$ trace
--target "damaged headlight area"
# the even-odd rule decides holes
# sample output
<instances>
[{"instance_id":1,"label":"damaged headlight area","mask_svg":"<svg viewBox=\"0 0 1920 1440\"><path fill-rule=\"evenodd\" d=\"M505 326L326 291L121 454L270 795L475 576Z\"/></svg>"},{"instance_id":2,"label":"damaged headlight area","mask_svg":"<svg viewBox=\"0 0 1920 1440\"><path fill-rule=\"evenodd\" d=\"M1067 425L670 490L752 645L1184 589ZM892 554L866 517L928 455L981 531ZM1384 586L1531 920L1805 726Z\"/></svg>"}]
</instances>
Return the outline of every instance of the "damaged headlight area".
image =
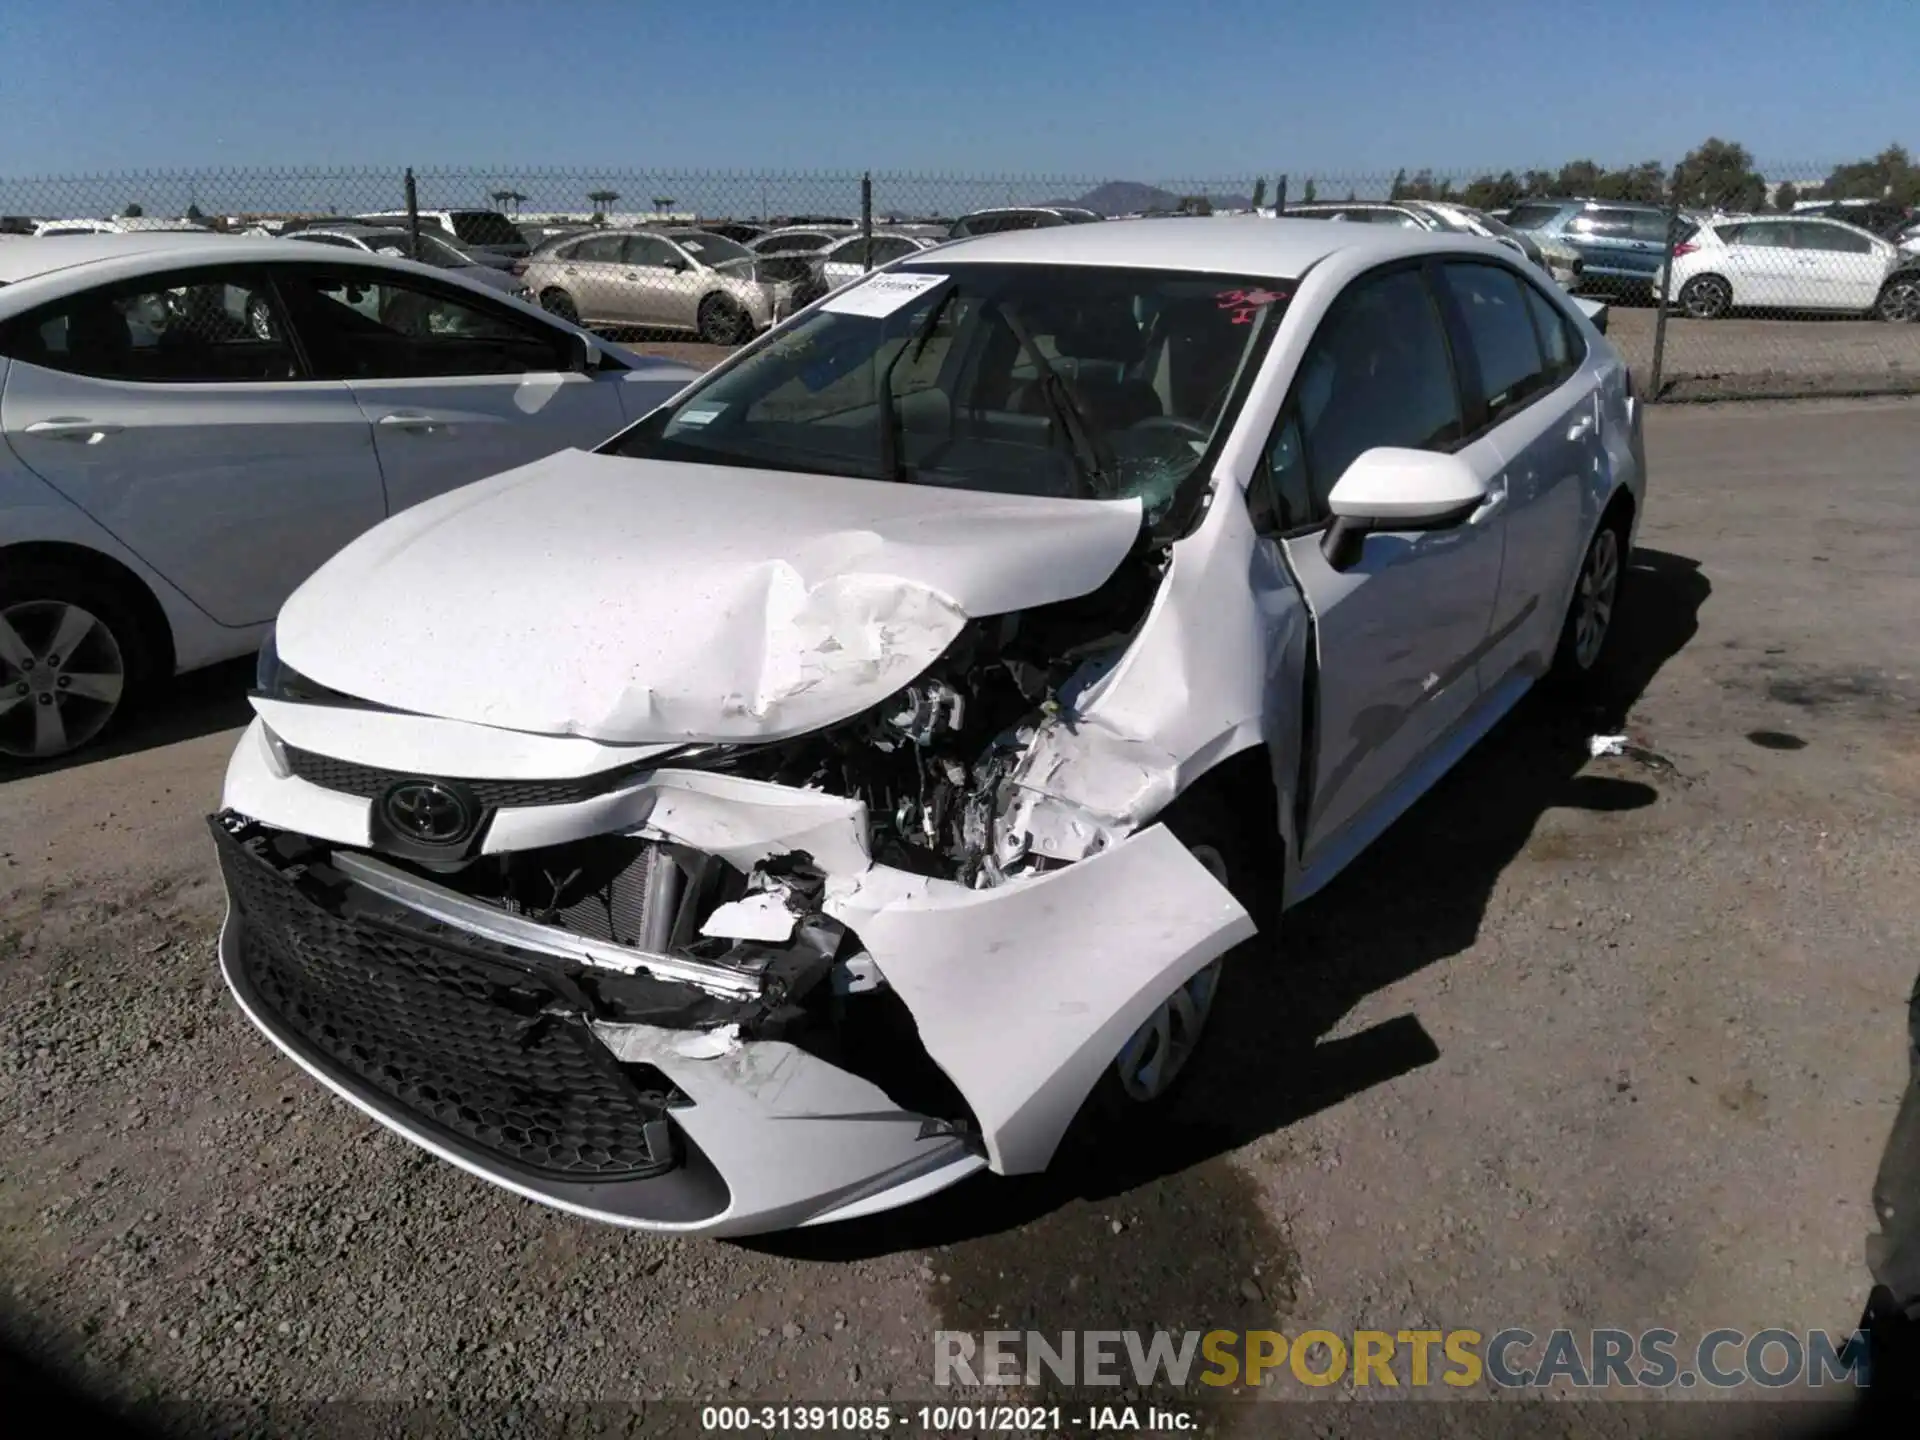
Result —
<instances>
[{"instance_id":1,"label":"damaged headlight area","mask_svg":"<svg viewBox=\"0 0 1920 1440\"><path fill-rule=\"evenodd\" d=\"M753 778L860 800L867 809L872 859L899 869L979 888L999 883L1018 865L1052 863L1027 845L1025 824L1009 824L1009 816L1030 811L1019 784L1036 738L1068 714L1073 698L1118 660L1159 579L1145 559L1123 565L1100 589L1075 600L971 622L937 662L882 704L847 722L785 742L710 755L702 764Z\"/></svg>"}]
</instances>

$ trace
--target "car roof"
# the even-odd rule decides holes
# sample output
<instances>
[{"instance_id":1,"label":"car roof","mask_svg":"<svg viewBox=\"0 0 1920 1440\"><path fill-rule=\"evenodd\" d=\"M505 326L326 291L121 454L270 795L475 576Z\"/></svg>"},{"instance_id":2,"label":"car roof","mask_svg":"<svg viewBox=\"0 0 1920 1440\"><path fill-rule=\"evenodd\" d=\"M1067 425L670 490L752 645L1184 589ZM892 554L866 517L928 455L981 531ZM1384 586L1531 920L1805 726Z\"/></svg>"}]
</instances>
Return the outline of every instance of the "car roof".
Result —
<instances>
[{"instance_id":1,"label":"car roof","mask_svg":"<svg viewBox=\"0 0 1920 1440\"><path fill-rule=\"evenodd\" d=\"M287 262L393 270L476 289L495 299L506 298L460 278L458 271L441 270L403 259L342 248L320 249L285 238L171 234L163 232L146 234L24 238L0 247L0 313L12 314L33 304L88 286L138 278L154 269L195 264ZM78 283L47 287L23 283L85 270Z\"/></svg>"},{"instance_id":2,"label":"car roof","mask_svg":"<svg viewBox=\"0 0 1920 1440\"><path fill-rule=\"evenodd\" d=\"M207 232L148 231L121 234L105 232L64 236L23 237L0 250L0 280L11 284L37 275L97 261L154 252L202 249L216 250L221 257L231 257L233 247L261 242Z\"/></svg>"},{"instance_id":3,"label":"car roof","mask_svg":"<svg viewBox=\"0 0 1920 1440\"><path fill-rule=\"evenodd\" d=\"M1247 274L1293 279L1327 256L1339 251L1360 251L1383 259L1441 251L1482 250L1510 253L1494 242L1396 227L1329 225L1323 222L1252 216L1150 219L1005 232L955 240L939 248L938 262L1026 263L1125 267Z\"/></svg>"}]
</instances>

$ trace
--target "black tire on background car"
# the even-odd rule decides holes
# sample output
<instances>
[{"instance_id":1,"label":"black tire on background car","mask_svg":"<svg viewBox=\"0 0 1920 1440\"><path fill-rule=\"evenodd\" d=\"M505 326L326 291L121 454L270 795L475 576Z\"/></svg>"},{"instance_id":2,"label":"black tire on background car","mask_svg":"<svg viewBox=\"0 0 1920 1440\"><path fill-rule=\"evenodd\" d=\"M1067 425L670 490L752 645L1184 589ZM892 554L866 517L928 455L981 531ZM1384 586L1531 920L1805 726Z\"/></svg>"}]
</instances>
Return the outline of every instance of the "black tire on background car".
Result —
<instances>
[{"instance_id":1,"label":"black tire on background car","mask_svg":"<svg viewBox=\"0 0 1920 1440\"><path fill-rule=\"evenodd\" d=\"M1689 280L1680 292L1678 299L1681 308L1691 318L1705 320L1721 318L1732 308L1732 287L1722 278L1715 275L1701 275Z\"/></svg>"},{"instance_id":2,"label":"black tire on background car","mask_svg":"<svg viewBox=\"0 0 1920 1440\"><path fill-rule=\"evenodd\" d=\"M1872 314L1880 320L1893 323L1920 323L1920 268L1895 274L1888 279L1881 291Z\"/></svg>"},{"instance_id":3,"label":"black tire on background car","mask_svg":"<svg viewBox=\"0 0 1920 1440\"><path fill-rule=\"evenodd\" d=\"M158 650L137 606L117 583L79 568L30 560L0 563L0 762L49 760L95 741L125 714L153 678Z\"/></svg>"},{"instance_id":4,"label":"black tire on background car","mask_svg":"<svg viewBox=\"0 0 1920 1440\"><path fill-rule=\"evenodd\" d=\"M701 300L697 314L697 325L700 339L708 344L730 347L740 344L752 334L752 323L743 308L728 295L713 292Z\"/></svg>"},{"instance_id":5,"label":"black tire on background car","mask_svg":"<svg viewBox=\"0 0 1920 1440\"><path fill-rule=\"evenodd\" d=\"M1201 1043L1227 968L1250 946L1243 946L1212 962L1165 1001L1129 1039L1096 1084L1072 1129L1076 1143L1096 1147L1118 1139L1163 1108L1192 1070L1191 1061ZM1271 952L1280 910L1281 871L1279 837L1271 831L1271 806L1252 803L1253 784L1267 784L1229 760L1220 772L1204 777L1164 811L1160 819L1252 916L1260 934L1251 944ZM1264 764L1265 751L1249 757Z\"/></svg>"},{"instance_id":6,"label":"black tire on background car","mask_svg":"<svg viewBox=\"0 0 1920 1440\"><path fill-rule=\"evenodd\" d=\"M1627 568L1629 526L1625 509L1617 505L1606 511L1583 556L1548 677L1562 691L1579 692L1602 680L1612 647Z\"/></svg>"},{"instance_id":7,"label":"black tire on background car","mask_svg":"<svg viewBox=\"0 0 1920 1440\"><path fill-rule=\"evenodd\" d=\"M573 297L564 290L554 287L542 291L538 298L541 307L561 320L576 326L580 324L580 315Z\"/></svg>"}]
</instances>

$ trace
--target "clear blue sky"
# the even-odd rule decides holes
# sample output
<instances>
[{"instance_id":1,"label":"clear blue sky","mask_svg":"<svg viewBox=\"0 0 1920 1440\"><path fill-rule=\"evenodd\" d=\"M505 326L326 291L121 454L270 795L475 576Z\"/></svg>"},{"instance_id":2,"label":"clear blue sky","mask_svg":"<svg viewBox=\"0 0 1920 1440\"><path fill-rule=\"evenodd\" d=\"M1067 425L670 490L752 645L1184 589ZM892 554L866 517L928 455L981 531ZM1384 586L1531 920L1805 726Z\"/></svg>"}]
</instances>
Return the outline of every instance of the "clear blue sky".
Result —
<instances>
[{"instance_id":1,"label":"clear blue sky","mask_svg":"<svg viewBox=\"0 0 1920 1440\"><path fill-rule=\"evenodd\" d=\"M891 169L1141 178L1516 168L1588 155L1605 162L1674 158L1711 133L1744 142L1765 167L1853 158L1898 140L1920 150L1920 0L1663 0L1493 0L1477 5L1345 0L1310 5L1201 0L970 0L934 6L909 0L604 0L600 3L226 0L0 0L0 177L190 167L365 165L689 169Z\"/></svg>"}]
</instances>

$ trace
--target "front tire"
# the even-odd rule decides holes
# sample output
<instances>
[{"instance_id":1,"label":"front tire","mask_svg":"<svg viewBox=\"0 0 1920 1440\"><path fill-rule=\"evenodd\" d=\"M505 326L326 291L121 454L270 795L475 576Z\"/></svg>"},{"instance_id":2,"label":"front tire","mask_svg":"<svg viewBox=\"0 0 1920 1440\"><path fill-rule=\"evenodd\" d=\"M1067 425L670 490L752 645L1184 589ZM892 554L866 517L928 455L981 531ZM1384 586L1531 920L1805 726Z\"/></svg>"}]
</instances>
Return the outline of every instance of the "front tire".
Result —
<instances>
[{"instance_id":1,"label":"front tire","mask_svg":"<svg viewBox=\"0 0 1920 1440\"><path fill-rule=\"evenodd\" d=\"M717 293L706 296L700 303L697 314L697 325L700 338L707 343L731 348L741 343L752 334L752 321L741 306L729 296Z\"/></svg>"},{"instance_id":2,"label":"front tire","mask_svg":"<svg viewBox=\"0 0 1920 1440\"><path fill-rule=\"evenodd\" d=\"M550 288L540 293L539 302L542 308L562 321L575 326L580 326L580 314L576 303L571 295L559 288Z\"/></svg>"},{"instance_id":3,"label":"front tire","mask_svg":"<svg viewBox=\"0 0 1920 1440\"><path fill-rule=\"evenodd\" d=\"M1920 271L1892 276L1882 289L1873 311L1875 318L1890 323L1920 323Z\"/></svg>"},{"instance_id":4,"label":"front tire","mask_svg":"<svg viewBox=\"0 0 1920 1440\"><path fill-rule=\"evenodd\" d=\"M1689 280L1680 292L1679 303L1685 314L1694 319L1707 320L1722 318L1732 307L1732 294L1730 285L1719 276L1702 275Z\"/></svg>"},{"instance_id":5,"label":"front tire","mask_svg":"<svg viewBox=\"0 0 1920 1440\"><path fill-rule=\"evenodd\" d=\"M1240 951L1213 960L1161 1003L1123 1046L1095 1086L1082 1113L1084 1134L1095 1143L1107 1135L1120 1133L1163 1108L1191 1072L1229 964ZM1251 915L1269 946L1280 907L1281 868L1274 860L1279 840L1257 832L1271 817L1242 790L1231 789L1222 777L1208 777L1176 800L1160 819Z\"/></svg>"},{"instance_id":6,"label":"front tire","mask_svg":"<svg viewBox=\"0 0 1920 1440\"><path fill-rule=\"evenodd\" d=\"M78 569L30 562L7 566L0 576L0 758L37 763L69 754L99 739L123 716L154 670L153 646L137 611L118 587Z\"/></svg>"}]
</instances>

